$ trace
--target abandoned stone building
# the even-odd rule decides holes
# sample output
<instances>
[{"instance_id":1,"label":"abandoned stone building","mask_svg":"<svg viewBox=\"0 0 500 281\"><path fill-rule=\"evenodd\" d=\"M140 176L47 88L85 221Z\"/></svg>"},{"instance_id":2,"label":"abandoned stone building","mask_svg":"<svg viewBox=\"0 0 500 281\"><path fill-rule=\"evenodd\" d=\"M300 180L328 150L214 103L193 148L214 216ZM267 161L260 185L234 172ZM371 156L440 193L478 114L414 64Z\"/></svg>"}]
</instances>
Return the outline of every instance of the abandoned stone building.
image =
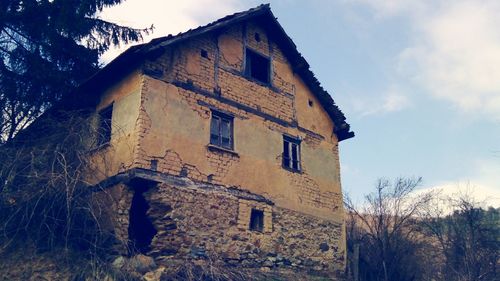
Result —
<instances>
[{"instance_id":1,"label":"abandoned stone building","mask_svg":"<svg viewBox=\"0 0 500 281\"><path fill-rule=\"evenodd\" d=\"M92 175L95 183L114 199L109 202L109 222L116 234L134 250L153 257L158 264L188 259L218 259L228 264L248 267L291 268L329 272L342 271L345 266L345 239L338 143L354 136L342 113L329 95L320 85L306 62L274 16L267 4L228 16L207 25L180 34L155 39L148 43L132 47L111 62L81 87L79 104L96 108L100 133L95 160L102 173Z\"/></svg>"}]
</instances>

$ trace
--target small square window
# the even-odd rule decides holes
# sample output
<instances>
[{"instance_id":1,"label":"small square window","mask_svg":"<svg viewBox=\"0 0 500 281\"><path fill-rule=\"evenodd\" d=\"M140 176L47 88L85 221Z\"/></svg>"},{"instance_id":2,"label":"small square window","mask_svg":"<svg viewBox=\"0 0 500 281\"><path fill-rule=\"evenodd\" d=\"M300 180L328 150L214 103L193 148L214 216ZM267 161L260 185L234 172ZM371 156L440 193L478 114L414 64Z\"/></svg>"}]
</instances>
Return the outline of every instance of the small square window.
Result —
<instances>
[{"instance_id":1,"label":"small square window","mask_svg":"<svg viewBox=\"0 0 500 281\"><path fill-rule=\"evenodd\" d=\"M259 33L255 33L254 36L255 40L258 42L262 41L261 40L260 34Z\"/></svg>"},{"instance_id":2,"label":"small square window","mask_svg":"<svg viewBox=\"0 0 500 281\"><path fill-rule=\"evenodd\" d=\"M262 55L248 49L246 51L246 56L245 75L266 84L270 84L270 59Z\"/></svg>"},{"instance_id":3,"label":"small square window","mask_svg":"<svg viewBox=\"0 0 500 281\"><path fill-rule=\"evenodd\" d=\"M212 116L210 130L210 144L218 146L224 148L228 149L233 150L234 141L233 140L233 117L226 114L220 113L221 112L212 111Z\"/></svg>"},{"instance_id":4,"label":"small square window","mask_svg":"<svg viewBox=\"0 0 500 281\"><path fill-rule=\"evenodd\" d=\"M259 232L263 232L264 226L264 213L262 210L252 209L251 212L249 227L250 230L259 231Z\"/></svg>"},{"instance_id":5,"label":"small square window","mask_svg":"<svg viewBox=\"0 0 500 281\"><path fill-rule=\"evenodd\" d=\"M111 104L111 105L103 109L98 113L99 117L99 126L97 132L97 145L100 146L109 143L111 139L112 127L112 118L113 104Z\"/></svg>"},{"instance_id":6,"label":"small square window","mask_svg":"<svg viewBox=\"0 0 500 281\"><path fill-rule=\"evenodd\" d=\"M295 171L299 171L301 170L300 159L300 139L286 136L284 136L283 143L283 151L282 164L284 168L289 169Z\"/></svg>"},{"instance_id":7,"label":"small square window","mask_svg":"<svg viewBox=\"0 0 500 281\"><path fill-rule=\"evenodd\" d=\"M200 53L201 57L206 58L208 58L208 52L206 50L202 49L201 48Z\"/></svg>"}]
</instances>

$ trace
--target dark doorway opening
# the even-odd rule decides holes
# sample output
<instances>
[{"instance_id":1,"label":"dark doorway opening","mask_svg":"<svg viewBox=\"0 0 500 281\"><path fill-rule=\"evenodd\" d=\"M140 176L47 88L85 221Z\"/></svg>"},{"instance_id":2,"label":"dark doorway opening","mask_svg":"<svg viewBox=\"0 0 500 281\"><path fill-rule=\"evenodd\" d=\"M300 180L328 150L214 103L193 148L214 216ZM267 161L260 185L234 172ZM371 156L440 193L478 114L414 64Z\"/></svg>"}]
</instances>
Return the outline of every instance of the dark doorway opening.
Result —
<instances>
[{"instance_id":1,"label":"dark doorway opening","mask_svg":"<svg viewBox=\"0 0 500 281\"><path fill-rule=\"evenodd\" d=\"M135 192L132 199L129 217L129 226L128 230L129 240L129 248L130 254L135 254L140 253L144 254L150 251L151 242L157 232L151 221L147 215L147 213L149 206L144 196L145 188L136 188Z\"/></svg>"}]
</instances>

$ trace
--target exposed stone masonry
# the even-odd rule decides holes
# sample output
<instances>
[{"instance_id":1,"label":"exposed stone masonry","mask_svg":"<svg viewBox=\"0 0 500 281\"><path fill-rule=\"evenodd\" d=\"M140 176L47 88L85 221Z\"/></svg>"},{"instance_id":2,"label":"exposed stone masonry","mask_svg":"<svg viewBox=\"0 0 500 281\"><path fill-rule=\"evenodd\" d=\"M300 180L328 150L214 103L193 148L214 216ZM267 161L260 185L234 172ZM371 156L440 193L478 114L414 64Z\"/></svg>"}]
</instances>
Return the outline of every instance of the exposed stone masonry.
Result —
<instances>
[{"instance_id":1,"label":"exposed stone masonry","mask_svg":"<svg viewBox=\"0 0 500 281\"><path fill-rule=\"evenodd\" d=\"M334 272L343 261L344 253L336 248L341 237L342 226L329 221L314 218L261 202L238 198L222 190L207 190L194 184L188 187L181 187L163 183L154 188L144 194L150 205L148 214L158 233L153 239L151 255L158 261L166 264L186 259L196 259L221 258L228 264L250 267L264 267L273 268L279 266L295 268L309 268L320 271ZM265 210L264 233L253 231L248 229L249 211L252 207Z\"/></svg>"}]
</instances>

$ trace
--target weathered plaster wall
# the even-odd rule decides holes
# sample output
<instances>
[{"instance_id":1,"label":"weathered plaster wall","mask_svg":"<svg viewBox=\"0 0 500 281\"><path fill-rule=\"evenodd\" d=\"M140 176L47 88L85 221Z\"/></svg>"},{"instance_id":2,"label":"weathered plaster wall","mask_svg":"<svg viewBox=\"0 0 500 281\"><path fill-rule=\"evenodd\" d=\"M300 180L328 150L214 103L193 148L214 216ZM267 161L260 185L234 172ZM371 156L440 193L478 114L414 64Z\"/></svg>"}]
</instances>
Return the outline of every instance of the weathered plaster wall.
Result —
<instances>
[{"instance_id":1,"label":"weathered plaster wall","mask_svg":"<svg viewBox=\"0 0 500 281\"><path fill-rule=\"evenodd\" d=\"M94 160L96 164L96 173L91 176L91 182L96 183L108 177L117 173L131 168L134 162L134 157L137 149L140 127L139 112L140 114L142 82L143 76L141 72L137 70L131 73L115 84L106 89L101 96L101 101L97 104L96 112L101 110L112 104L113 105L112 118L112 129L110 145L105 145L99 148L94 151Z\"/></svg>"},{"instance_id":2,"label":"weathered plaster wall","mask_svg":"<svg viewBox=\"0 0 500 281\"><path fill-rule=\"evenodd\" d=\"M158 171L179 175L187 175L196 180L234 186L267 196L280 206L340 222L343 220L337 141L333 133L333 123L316 98L292 70L288 62L277 46L256 23L233 26L219 35L209 34L175 48L167 49L161 57L145 64L146 69L155 69L154 75L144 76L141 113L149 120L148 125L141 129L141 154L137 156L139 167L148 168L155 166ZM216 149L208 145L210 128L211 108L234 115L234 153ZM243 76L245 44L271 58L273 74L271 87ZM301 137L302 173L294 173L281 168L281 161L283 146L283 134ZM259 33L260 43L255 40L255 33ZM202 49L208 53L206 58L201 55Z\"/></svg>"},{"instance_id":3,"label":"weathered plaster wall","mask_svg":"<svg viewBox=\"0 0 500 281\"><path fill-rule=\"evenodd\" d=\"M143 93L145 114L149 116L150 124L141 137L142 156L138 156L140 167L150 169L154 160L158 171L178 175L186 175L196 180L234 186L267 196L278 205L295 210L339 221L342 220L340 185L338 170L338 156L337 145L327 141L318 139L311 141L307 140L314 137L295 128L274 125L262 118L220 102L215 98L206 97L146 76L144 82L149 90ZM211 107L234 114L234 153L209 147L210 113ZM301 143L302 173L291 172L280 167L283 147L283 133L299 136L305 140Z\"/></svg>"}]
</instances>

